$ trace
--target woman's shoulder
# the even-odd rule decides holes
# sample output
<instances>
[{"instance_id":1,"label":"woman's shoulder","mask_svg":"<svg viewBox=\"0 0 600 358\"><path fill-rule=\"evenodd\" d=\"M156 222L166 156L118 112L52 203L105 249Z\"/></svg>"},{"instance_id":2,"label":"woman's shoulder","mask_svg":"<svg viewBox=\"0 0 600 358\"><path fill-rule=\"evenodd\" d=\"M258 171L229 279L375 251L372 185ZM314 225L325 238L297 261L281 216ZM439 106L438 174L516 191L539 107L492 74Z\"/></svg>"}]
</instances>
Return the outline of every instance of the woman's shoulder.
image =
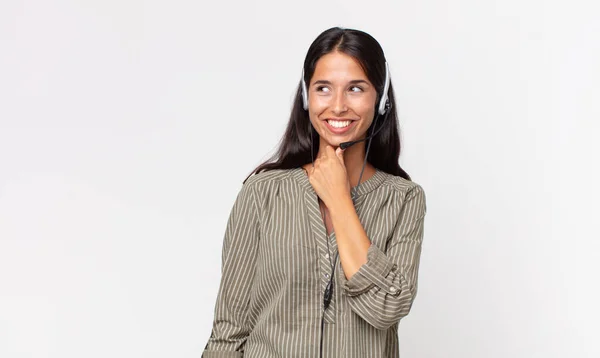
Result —
<instances>
[{"instance_id":1,"label":"woman's shoulder","mask_svg":"<svg viewBox=\"0 0 600 358\"><path fill-rule=\"evenodd\" d=\"M241 192L250 192L260 206L258 207L263 207L269 202L271 198L279 196L280 190L286 190L295 188L295 185L289 185L288 181L294 180L292 174L294 169L272 169L258 173L255 173L248 177L241 188ZM284 196L289 199L295 195Z\"/></svg>"},{"instance_id":2,"label":"woman's shoulder","mask_svg":"<svg viewBox=\"0 0 600 358\"><path fill-rule=\"evenodd\" d=\"M387 177L384 183L387 187L404 195L410 192L415 191L420 192L424 192L423 186L413 180L409 180L399 176L387 173L384 173Z\"/></svg>"},{"instance_id":3,"label":"woman's shoulder","mask_svg":"<svg viewBox=\"0 0 600 358\"><path fill-rule=\"evenodd\" d=\"M402 177L386 173L387 177L384 183L382 186L388 189L383 193L393 196L396 200L391 200L401 207L403 207L409 202L416 203L419 211L426 211L426 195L422 185L412 180L406 179Z\"/></svg>"},{"instance_id":4,"label":"woman's shoulder","mask_svg":"<svg viewBox=\"0 0 600 358\"><path fill-rule=\"evenodd\" d=\"M259 172L261 173L254 173L245 181L244 186L262 186L266 184L271 184L282 180L286 180L290 178L290 172L296 169L270 169L270 170Z\"/></svg>"}]
</instances>

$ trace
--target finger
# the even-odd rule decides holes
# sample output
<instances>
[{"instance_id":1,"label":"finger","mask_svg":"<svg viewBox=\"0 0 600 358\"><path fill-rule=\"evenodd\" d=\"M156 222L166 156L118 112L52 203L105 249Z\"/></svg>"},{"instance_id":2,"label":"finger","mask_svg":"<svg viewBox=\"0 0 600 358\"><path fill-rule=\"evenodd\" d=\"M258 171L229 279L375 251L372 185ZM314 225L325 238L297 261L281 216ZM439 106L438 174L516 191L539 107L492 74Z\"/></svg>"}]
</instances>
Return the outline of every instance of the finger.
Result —
<instances>
[{"instance_id":1,"label":"finger","mask_svg":"<svg viewBox=\"0 0 600 358\"><path fill-rule=\"evenodd\" d=\"M341 164L345 166L344 159L344 150L338 147L336 150L335 154L339 159Z\"/></svg>"},{"instance_id":2,"label":"finger","mask_svg":"<svg viewBox=\"0 0 600 358\"><path fill-rule=\"evenodd\" d=\"M334 151L333 146L332 146L328 144L327 146L326 144L325 151L328 155L329 156L335 155Z\"/></svg>"}]
</instances>

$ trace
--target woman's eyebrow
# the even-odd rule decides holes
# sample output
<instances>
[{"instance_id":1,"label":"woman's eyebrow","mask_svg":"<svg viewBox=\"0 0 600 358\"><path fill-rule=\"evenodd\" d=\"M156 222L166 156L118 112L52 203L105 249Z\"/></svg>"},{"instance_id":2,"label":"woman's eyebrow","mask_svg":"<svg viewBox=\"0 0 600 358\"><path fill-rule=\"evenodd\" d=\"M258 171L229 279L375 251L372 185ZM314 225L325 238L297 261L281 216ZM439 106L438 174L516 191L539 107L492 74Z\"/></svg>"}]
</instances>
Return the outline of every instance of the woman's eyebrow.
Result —
<instances>
[{"instance_id":1,"label":"woman's eyebrow","mask_svg":"<svg viewBox=\"0 0 600 358\"><path fill-rule=\"evenodd\" d=\"M360 79L356 80L349 81L349 84L353 84L352 85L356 84L360 84L360 83L369 85L367 84L369 83L365 80ZM329 85L333 84L330 81L326 80L318 80L314 82L313 85L322 84Z\"/></svg>"}]
</instances>

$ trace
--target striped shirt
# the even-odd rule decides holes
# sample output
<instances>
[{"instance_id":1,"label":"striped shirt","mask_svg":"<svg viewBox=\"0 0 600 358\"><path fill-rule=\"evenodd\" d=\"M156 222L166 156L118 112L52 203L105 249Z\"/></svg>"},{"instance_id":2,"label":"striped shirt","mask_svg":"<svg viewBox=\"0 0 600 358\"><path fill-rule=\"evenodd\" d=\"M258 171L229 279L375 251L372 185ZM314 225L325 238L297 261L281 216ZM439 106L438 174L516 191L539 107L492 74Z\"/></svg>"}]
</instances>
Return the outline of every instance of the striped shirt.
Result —
<instances>
[{"instance_id":1,"label":"striped shirt","mask_svg":"<svg viewBox=\"0 0 600 358\"><path fill-rule=\"evenodd\" d=\"M323 357L366 358L399 357L398 326L400 319L409 313L417 292L417 278L423 237L426 202L423 189L419 184L377 169L375 174L358 186L355 209L371 244L367 252L367 261L348 281L338 258L335 263L333 298L323 314L323 295L330 278L337 250L335 231L328 235L320 211L317 195L302 167L291 169L279 169L258 173L248 178L235 199L227 224L223 241L221 279L216 302L211 335L201 356L205 358L243 357L248 358L300 357L319 358L321 318L324 313Z\"/></svg>"}]
</instances>

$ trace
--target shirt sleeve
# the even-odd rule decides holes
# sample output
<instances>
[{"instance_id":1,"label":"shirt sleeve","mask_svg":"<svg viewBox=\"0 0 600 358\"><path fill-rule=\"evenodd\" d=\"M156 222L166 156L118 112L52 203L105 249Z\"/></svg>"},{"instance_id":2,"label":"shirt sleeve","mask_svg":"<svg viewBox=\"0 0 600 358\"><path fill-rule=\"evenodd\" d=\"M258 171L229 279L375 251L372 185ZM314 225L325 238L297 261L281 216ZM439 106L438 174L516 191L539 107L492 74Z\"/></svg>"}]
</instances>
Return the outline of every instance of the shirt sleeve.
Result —
<instances>
[{"instance_id":1,"label":"shirt sleeve","mask_svg":"<svg viewBox=\"0 0 600 358\"><path fill-rule=\"evenodd\" d=\"M339 278L341 285L347 296L352 310L377 329L386 329L399 322L402 317L406 316L409 312L417 292L417 280L424 228L424 219L426 212L426 199L424 191L420 185L416 184L407 193L389 243L386 252L372 243L367 252L367 262L348 280L345 276L343 269L339 271Z\"/></svg>"},{"instance_id":2,"label":"shirt sleeve","mask_svg":"<svg viewBox=\"0 0 600 358\"><path fill-rule=\"evenodd\" d=\"M243 186L234 203L227 224L223 241L221 279L216 301L211 335L202 354L202 358L243 358L246 340L252 328L249 323L248 310L251 294L251 289L255 268L255 263L258 251L259 229L254 190L248 180Z\"/></svg>"}]
</instances>

